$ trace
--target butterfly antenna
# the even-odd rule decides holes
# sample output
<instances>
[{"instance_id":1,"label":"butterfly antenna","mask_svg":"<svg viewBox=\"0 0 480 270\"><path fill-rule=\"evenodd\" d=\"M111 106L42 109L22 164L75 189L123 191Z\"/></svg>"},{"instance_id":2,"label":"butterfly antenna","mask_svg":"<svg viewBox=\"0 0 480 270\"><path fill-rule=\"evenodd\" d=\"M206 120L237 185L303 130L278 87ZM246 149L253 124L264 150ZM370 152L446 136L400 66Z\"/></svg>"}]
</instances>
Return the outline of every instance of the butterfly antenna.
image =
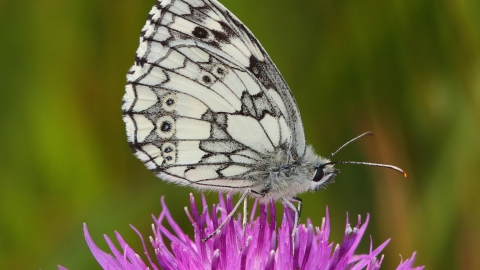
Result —
<instances>
[{"instance_id":1,"label":"butterfly antenna","mask_svg":"<svg viewBox=\"0 0 480 270\"><path fill-rule=\"evenodd\" d=\"M365 136L369 135L373 135L373 132L369 131L368 131L350 140L337 149L335 152L331 153L330 157L329 155L329 160L342 149L349 144Z\"/></svg>"},{"instance_id":2,"label":"butterfly antenna","mask_svg":"<svg viewBox=\"0 0 480 270\"><path fill-rule=\"evenodd\" d=\"M405 178L407 177L407 173L402 169L398 167L392 165L375 163L366 162L350 161L333 161L335 162L330 162L323 165L347 164L357 164L370 166L381 167L392 169L401 173L402 173Z\"/></svg>"},{"instance_id":3,"label":"butterfly antenna","mask_svg":"<svg viewBox=\"0 0 480 270\"><path fill-rule=\"evenodd\" d=\"M357 164L370 166L381 167L392 169L399 172L403 174L404 177L407 177L407 173L402 169L398 167L392 165L375 163L366 162L350 161L333 161L335 162L330 162L323 165L347 164ZM369 131L368 131L350 140L337 149L337 150L330 155L329 158L330 159L342 149L349 144L365 136L369 135L373 135L373 132Z\"/></svg>"}]
</instances>

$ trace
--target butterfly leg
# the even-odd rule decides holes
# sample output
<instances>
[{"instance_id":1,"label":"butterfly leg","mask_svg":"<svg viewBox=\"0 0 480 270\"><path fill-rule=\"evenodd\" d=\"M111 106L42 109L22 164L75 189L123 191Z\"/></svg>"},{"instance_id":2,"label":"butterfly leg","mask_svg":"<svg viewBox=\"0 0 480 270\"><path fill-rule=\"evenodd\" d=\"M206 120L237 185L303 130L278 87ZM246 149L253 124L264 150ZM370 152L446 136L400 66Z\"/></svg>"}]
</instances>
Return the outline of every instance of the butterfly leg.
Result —
<instances>
[{"instance_id":1,"label":"butterfly leg","mask_svg":"<svg viewBox=\"0 0 480 270\"><path fill-rule=\"evenodd\" d=\"M248 222L247 216L248 212L247 199L245 196L243 203L244 205L243 218L243 222L242 224L245 231L245 228Z\"/></svg>"},{"instance_id":2,"label":"butterfly leg","mask_svg":"<svg viewBox=\"0 0 480 270\"><path fill-rule=\"evenodd\" d=\"M246 233L246 228L248 220L247 219L248 210L247 207L247 198L245 197L243 201L244 208L243 211L243 220L242 224L243 230L243 234L245 237Z\"/></svg>"},{"instance_id":3,"label":"butterfly leg","mask_svg":"<svg viewBox=\"0 0 480 270\"><path fill-rule=\"evenodd\" d=\"M302 206L302 202L303 202L301 198L297 197L293 197L293 201L297 202L298 206L298 220L297 220L299 223L299 220L301 216ZM296 224L298 225L298 223Z\"/></svg>"},{"instance_id":4,"label":"butterfly leg","mask_svg":"<svg viewBox=\"0 0 480 270\"><path fill-rule=\"evenodd\" d=\"M295 237L297 229L299 222L302 206L302 201L301 199L297 197L293 197L292 200L284 199L283 200L284 204L294 211L295 215L294 220L294 225L292 231L291 238L292 250L292 254L294 253L295 243ZM298 203L298 207L294 207L296 206L291 202L296 202Z\"/></svg>"},{"instance_id":5,"label":"butterfly leg","mask_svg":"<svg viewBox=\"0 0 480 270\"><path fill-rule=\"evenodd\" d=\"M245 203L247 195L249 194L251 190L249 189L247 189L241 196L239 200L236 204L232 210L223 221L215 230L214 232L213 232L205 238L201 240L203 241L201 242L205 242L207 241L221 231L221 230L226 224L230 218L232 218L235 213L239 207L242 203L242 201ZM247 214L244 214L244 218L245 216Z\"/></svg>"}]
</instances>

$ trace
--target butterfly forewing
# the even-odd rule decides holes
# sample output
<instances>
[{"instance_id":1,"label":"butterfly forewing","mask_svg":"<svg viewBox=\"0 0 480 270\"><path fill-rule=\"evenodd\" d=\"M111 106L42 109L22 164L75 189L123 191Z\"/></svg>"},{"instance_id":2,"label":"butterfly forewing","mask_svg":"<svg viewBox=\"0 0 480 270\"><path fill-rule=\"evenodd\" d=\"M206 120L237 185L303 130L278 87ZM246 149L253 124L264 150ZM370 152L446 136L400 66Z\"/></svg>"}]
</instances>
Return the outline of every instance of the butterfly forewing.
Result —
<instances>
[{"instance_id":1,"label":"butterfly forewing","mask_svg":"<svg viewBox=\"0 0 480 270\"><path fill-rule=\"evenodd\" d=\"M123 107L128 139L136 156L161 177L181 184L210 188L244 188L254 185L248 176L257 172L258 166L266 156L271 156L279 152L285 153L294 160L301 158L306 150L302 123L294 98L282 77L260 44L246 27L232 14L216 1L187 0L158 1L151 11L142 32L134 66L129 71Z\"/></svg>"}]
</instances>

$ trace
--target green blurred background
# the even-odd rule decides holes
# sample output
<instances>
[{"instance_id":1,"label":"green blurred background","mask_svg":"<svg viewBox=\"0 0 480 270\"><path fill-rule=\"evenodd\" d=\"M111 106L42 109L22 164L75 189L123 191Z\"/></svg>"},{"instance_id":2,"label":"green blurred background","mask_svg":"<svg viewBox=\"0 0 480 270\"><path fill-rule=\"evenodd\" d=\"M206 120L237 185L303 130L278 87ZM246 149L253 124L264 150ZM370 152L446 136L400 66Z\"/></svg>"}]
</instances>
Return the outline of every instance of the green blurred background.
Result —
<instances>
[{"instance_id":1,"label":"green blurred background","mask_svg":"<svg viewBox=\"0 0 480 270\"><path fill-rule=\"evenodd\" d=\"M341 172L335 184L325 191L301 196L305 203L302 221L309 217L319 226L328 204L331 215L334 241L341 241L347 210L352 220L358 215L372 214L366 235L371 235L376 246L388 238L393 238L385 250L384 269L393 269L400 261L399 253L405 258L418 251L416 265L426 265L430 269L480 269L480 2L476 0L222 0L223 4L245 23L262 43L291 87L302 113L308 143L313 145L319 154L326 156L346 141L365 131L374 130L374 137L364 138L340 152L335 159L390 163L404 168L410 176L406 179L394 171L354 165L340 165ZM127 70L133 63L140 31L155 0L34 0L26 1L0 0L0 7L0 182L0 269L55 269L57 264L73 269L100 269L83 239L82 223L86 222L97 245L107 249L101 234L112 236L117 229L138 252L142 253L139 239L127 224L133 224L146 235L150 235L151 214L160 213L159 197L165 194L167 203L184 230L192 232L184 211L191 189L172 185L155 178L129 151L120 110ZM368 236L359 251L367 252ZM208 194L209 202L216 202L216 194Z\"/></svg>"}]
</instances>

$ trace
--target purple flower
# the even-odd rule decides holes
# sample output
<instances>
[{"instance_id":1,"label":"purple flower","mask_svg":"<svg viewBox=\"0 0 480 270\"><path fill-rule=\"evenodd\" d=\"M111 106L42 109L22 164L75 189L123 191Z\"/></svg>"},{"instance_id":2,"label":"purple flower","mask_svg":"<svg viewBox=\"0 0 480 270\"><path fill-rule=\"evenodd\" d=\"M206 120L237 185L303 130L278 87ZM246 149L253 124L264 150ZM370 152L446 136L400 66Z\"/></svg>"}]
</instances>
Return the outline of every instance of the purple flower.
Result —
<instances>
[{"instance_id":1,"label":"purple flower","mask_svg":"<svg viewBox=\"0 0 480 270\"><path fill-rule=\"evenodd\" d=\"M306 224L300 224L296 233L292 256L291 232L294 216L293 211L286 207L280 228L277 228L274 204L260 205L260 216L255 218L254 213L250 216L250 221L244 229L241 216L230 220L220 233L204 243L200 240L213 232L232 209L232 197L229 193L226 200L221 194L219 206L212 205L210 214L204 197L202 196L203 212L198 212L193 195L191 195L191 210L186 212L194 227L194 238L190 239L188 235L184 233L173 219L163 199L161 201L163 210L158 218L154 218L153 235L150 240L155 252L154 261L148 254L146 246L140 233L132 227L139 235L142 240L148 264L128 246L119 233L115 232L117 239L122 251L118 250L111 240L105 235L106 241L111 249L112 255L108 254L97 247L92 240L85 225L84 230L87 243L97 261L105 269L215 269L349 269L353 270L362 269L379 269L384 256L377 257L390 240L388 240L375 249L370 246L369 254L355 255L355 251L366 229L369 218L368 214L363 224L359 216L355 227L351 228L347 217L346 228L344 238L340 245L328 242L330 227L328 210L320 228L314 227L308 220ZM412 269L423 269L423 267L413 267L415 252L411 258L401 262L397 269L405 270ZM170 231L162 224L165 219L171 228ZM251 213L256 212L257 203Z\"/></svg>"}]
</instances>

